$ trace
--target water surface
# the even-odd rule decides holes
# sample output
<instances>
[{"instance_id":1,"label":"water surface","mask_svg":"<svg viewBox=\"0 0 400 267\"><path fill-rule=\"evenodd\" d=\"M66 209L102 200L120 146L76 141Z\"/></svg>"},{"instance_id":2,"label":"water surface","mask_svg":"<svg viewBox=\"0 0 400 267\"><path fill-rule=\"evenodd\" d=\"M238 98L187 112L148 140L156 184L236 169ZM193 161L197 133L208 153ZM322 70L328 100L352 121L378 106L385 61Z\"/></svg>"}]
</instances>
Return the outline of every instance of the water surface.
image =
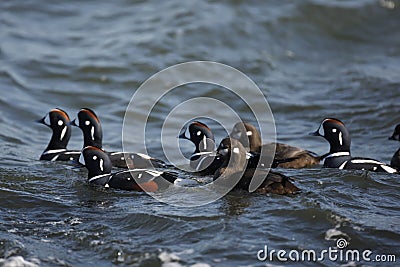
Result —
<instances>
[{"instance_id":1,"label":"water surface","mask_svg":"<svg viewBox=\"0 0 400 267\"><path fill-rule=\"evenodd\" d=\"M119 1L51 3L44 1L0 1L0 147L2 151L0 158L0 259L20 255L27 261L44 266L125 266L189 266L202 263L214 266L251 266L280 265L280 261L259 262L256 253L267 245L272 249L311 249L320 250L335 246L337 238L346 238L351 249L370 249L375 254L394 254L399 261L400 230L399 176L393 175L321 169L281 170L285 174L295 177L303 192L296 197L268 196L235 192L206 206L187 209L162 204L145 194L91 188L86 183L86 171L67 164L37 161L51 136L48 128L33 123L52 108L60 107L74 117L81 107L91 107L97 112L103 124L105 148L111 150L121 149L121 133L123 117L130 98L143 81L162 69L178 63L196 60L209 60L224 63L239 69L256 82L268 99L274 115L279 141L305 148L320 154L328 152L328 145L324 140L306 135L316 129L324 117L336 117L344 121L353 135L352 153L388 162L400 144L387 140L395 124L399 123L400 83L400 1L341 1L313 0L299 1L173 1ZM205 86L198 90L182 90L162 100L150 119L147 138L157 140L165 113L183 100L196 96L212 96L230 103L237 103L225 90L211 86ZM74 128L69 148L82 148L81 132ZM153 157L164 157L157 141L148 145ZM251 114L239 103L234 106L243 117L250 118ZM219 141L224 135L224 131L211 122ZM347 263L324 261L318 264L324 266L340 265ZM189 153L193 148L189 144L183 144L184 153ZM366 265L394 266L375 262Z\"/></svg>"}]
</instances>

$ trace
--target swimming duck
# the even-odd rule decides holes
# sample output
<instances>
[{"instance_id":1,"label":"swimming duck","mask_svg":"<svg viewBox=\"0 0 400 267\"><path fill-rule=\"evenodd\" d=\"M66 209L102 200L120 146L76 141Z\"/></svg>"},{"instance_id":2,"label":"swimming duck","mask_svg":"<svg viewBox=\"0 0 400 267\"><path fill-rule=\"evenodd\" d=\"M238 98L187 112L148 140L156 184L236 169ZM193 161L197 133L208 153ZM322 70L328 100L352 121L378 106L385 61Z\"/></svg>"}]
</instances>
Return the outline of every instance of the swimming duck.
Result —
<instances>
[{"instance_id":1,"label":"swimming duck","mask_svg":"<svg viewBox=\"0 0 400 267\"><path fill-rule=\"evenodd\" d=\"M342 121L334 118L326 118L321 123L317 131L309 134L316 136L320 136L326 139L330 145L330 151L325 156L324 163L324 167L332 168L365 170L379 172L396 173L397 170L380 161L370 158L352 157L350 152L351 140L349 132Z\"/></svg>"},{"instance_id":2,"label":"swimming duck","mask_svg":"<svg viewBox=\"0 0 400 267\"><path fill-rule=\"evenodd\" d=\"M102 149L92 146L88 146L83 149L79 159L79 162L87 168L88 172L88 182L91 184L109 188L107 187L118 189L134 191L138 191L155 192L167 188L177 180L176 174L169 172L159 171L152 169L133 169L111 173L112 167L112 163L108 155Z\"/></svg>"},{"instance_id":3,"label":"swimming duck","mask_svg":"<svg viewBox=\"0 0 400 267\"><path fill-rule=\"evenodd\" d=\"M249 145L250 152L259 153L263 150L263 155L267 155L272 154L271 152L275 150L274 160L277 164L271 167L289 168L293 168L297 169L310 167L319 164L322 158L314 153L310 151L300 148L281 143L274 143L262 144L261 136L258 131L254 126L249 123L238 122L234 126L230 135L231 137L236 139L240 141L245 147Z\"/></svg>"},{"instance_id":4,"label":"swimming duck","mask_svg":"<svg viewBox=\"0 0 400 267\"><path fill-rule=\"evenodd\" d=\"M190 165L194 170L200 174L205 175L210 175L214 174L217 169L221 166L222 162L221 158L215 154L215 143L214 136L210 128L205 124L199 121L193 121L187 126L182 129L178 137L182 139L186 139L191 141L195 145L195 149L190 158ZM185 136L187 132L188 136Z\"/></svg>"},{"instance_id":5,"label":"swimming duck","mask_svg":"<svg viewBox=\"0 0 400 267\"><path fill-rule=\"evenodd\" d=\"M84 144L83 147L92 146L102 149L102 139L103 139L101 123L98 117L94 111L88 108L82 108L78 113L78 117L71 122L71 125L79 127L82 131L84 140ZM106 151L114 167L127 168L133 169L134 168L149 168L153 167L158 168L166 167L166 164L160 160L141 153L121 152L110 152Z\"/></svg>"},{"instance_id":6,"label":"swimming duck","mask_svg":"<svg viewBox=\"0 0 400 267\"><path fill-rule=\"evenodd\" d=\"M52 135L50 140L46 148L40 157L40 160L59 161L78 161L80 153L80 150L68 150L67 146L71 136L71 126L69 125L70 119L67 113L63 110L59 108L55 108L49 112L41 119L37 121L37 122L47 126L52 130Z\"/></svg>"},{"instance_id":7,"label":"swimming duck","mask_svg":"<svg viewBox=\"0 0 400 267\"><path fill-rule=\"evenodd\" d=\"M300 191L300 189L292 183L293 179L280 173L272 171L268 171L260 169L247 167L247 161L246 150L243 146L240 141L232 138L224 138L221 142L217 150L217 155L223 159L223 163L219 169L214 173L214 180L223 179L222 183L227 183L228 185L233 178L239 178L238 182L233 189L249 190L251 180L255 178L263 180L262 184L256 189L256 192L261 193L271 193L284 195L296 193Z\"/></svg>"}]
</instances>

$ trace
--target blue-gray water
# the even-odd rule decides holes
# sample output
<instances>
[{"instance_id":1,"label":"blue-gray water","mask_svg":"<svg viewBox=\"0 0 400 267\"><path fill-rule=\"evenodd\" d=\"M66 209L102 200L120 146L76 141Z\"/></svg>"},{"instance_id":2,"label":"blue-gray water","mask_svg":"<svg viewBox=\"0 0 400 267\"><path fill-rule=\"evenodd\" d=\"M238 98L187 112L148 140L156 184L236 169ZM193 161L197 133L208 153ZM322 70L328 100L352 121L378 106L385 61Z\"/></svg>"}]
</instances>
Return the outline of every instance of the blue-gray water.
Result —
<instances>
[{"instance_id":1,"label":"blue-gray water","mask_svg":"<svg viewBox=\"0 0 400 267\"><path fill-rule=\"evenodd\" d=\"M121 149L121 131L124 112L131 96L144 80L164 68L178 63L195 60L210 60L224 63L239 69L255 81L267 97L275 118L279 141L303 147L321 154L327 152L328 146L324 140L306 135L317 128L323 117L332 116L343 120L349 128L353 138L352 153L388 162L400 144L387 139L395 124L400 122L400 1L381 0L339 1L320 0L290 1L125 1L73 1L56 3L45 1L0 1L0 204L0 259L21 256L27 261L44 266L110 266L114 265L149 266L189 266L202 263L214 266L249 266L282 265L277 259L272 262L259 262L256 253L267 245L271 249L314 249L318 251L335 246L338 236L348 240L350 249L370 249L374 254L394 254L400 261L400 211L399 176L323 169L285 170L281 172L297 178L297 184L304 191L296 197L268 196L242 193L233 193L206 206L187 209L161 204L146 194L96 189L86 185L86 171L67 164L37 161L50 136L49 128L33 123L52 108L63 107L73 118L81 107L92 107L102 119L106 149ZM149 136L158 134L163 116L180 100L197 94L194 90L183 91L172 99L163 99L160 111L153 113L149 126ZM198 93L232 101L225 91L211 87ZM74 128L69 147L79 149L82 145L81 132ZM324 260L319 266L341 265L347 262ZM162 157L162 151L150 145L153 157ZM394 263L363 262L358 264L394 266ZM248 116L244 107L235 106L244 118ZM290 262L292 266L316 264ZM222 138L222 133L217 131L217 139Z\"/></svg>"}]
</instances>

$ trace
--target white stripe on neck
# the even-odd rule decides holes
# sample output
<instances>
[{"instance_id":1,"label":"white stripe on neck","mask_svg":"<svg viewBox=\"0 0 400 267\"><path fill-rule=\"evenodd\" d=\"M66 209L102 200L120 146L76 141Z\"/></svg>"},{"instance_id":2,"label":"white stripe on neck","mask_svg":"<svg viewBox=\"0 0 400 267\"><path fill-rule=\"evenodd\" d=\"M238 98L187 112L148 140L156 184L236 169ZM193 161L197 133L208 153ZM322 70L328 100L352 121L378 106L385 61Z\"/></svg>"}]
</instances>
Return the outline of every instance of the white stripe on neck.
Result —
<instances>
[{"instance_id":1,"label":"white stripe on neck","mask_svg":"<svg viewBox=\"0 0 400 267\"><path fill-rule=\"evenodd\" d=\"M325 159L334 157L349 156L350 156L350 152L337 152L335 153L329 154Z\"/></svg>"}]
</instances>

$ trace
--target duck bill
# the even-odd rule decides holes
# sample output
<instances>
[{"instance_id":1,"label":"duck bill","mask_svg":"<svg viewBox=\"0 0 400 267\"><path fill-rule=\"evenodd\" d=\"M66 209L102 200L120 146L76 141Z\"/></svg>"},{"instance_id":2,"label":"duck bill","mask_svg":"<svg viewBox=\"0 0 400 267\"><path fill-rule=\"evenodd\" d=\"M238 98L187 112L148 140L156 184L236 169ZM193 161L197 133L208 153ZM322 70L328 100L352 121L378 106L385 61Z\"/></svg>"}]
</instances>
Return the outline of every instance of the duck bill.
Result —
<instances>
[{"instance_id":1,"label":"duck bill","mask_svg":"<svg viewBox=\"0 0 400 267\"><path fill-rule=\"evenodd\" d=\"M46 117L44 117L40 119L35 121L35 122L46 125L45 120Z\"/></svg>"},{"instance_id":2,"label":"duck bill","mask_svg":"<svg viewBox=\"0 0 400 267\"><path fill-rule=\"evenodd\" d=\"M317 131L309 133L310 136L322 136L319 132L319 128Z\"/></svg>"},{"instance_id":3,"label":"duck bill","mask_svg":"<svg viewBox=\"0 0 400 267\"><path fill-rule=\"evenodd\" d=\"M76 123L76 119L75 119L71 121L70 120L69 125L75 126L78 127L80 126Z\"/></svg>"},{"instance_id":4,"label":"duck bill","mask_svg":"<svg viewBox=\"0 0 400 267\"><path fill-rule=\"evenodd\" d=\"M180 133L177 137L177 138L181 139L185 139L189 140L189 138L185 135L186 131L186 128L183 128Z\"/></svg>"},{"instance_id":5,"label":"duck bill","mask_svg":"<svg viewBox=\"0 0 400 267\"><path fill-rule=\"evenodd\" d=\"M51 123L49 114L48 114L42 118L38 120L36 120L36 122L47 126L50 127L51 127Z\"/></svg>"}]
</instances>

